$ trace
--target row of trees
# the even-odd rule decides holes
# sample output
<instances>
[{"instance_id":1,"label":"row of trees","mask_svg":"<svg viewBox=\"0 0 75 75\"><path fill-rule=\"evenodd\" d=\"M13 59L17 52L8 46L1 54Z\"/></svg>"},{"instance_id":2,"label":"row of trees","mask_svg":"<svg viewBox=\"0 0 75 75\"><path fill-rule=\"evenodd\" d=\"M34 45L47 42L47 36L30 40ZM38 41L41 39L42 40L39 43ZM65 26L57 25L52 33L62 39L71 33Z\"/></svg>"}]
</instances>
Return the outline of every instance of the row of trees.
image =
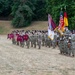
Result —
<instances>
[{"instance_id":1,"label":"row of trees","mask_svg":"<svg viewBox=\"0 0 75 75\"><path fill-rule=\"evenodd\" d=\"M46 0L47 2L46 1L47 5L47 6L46 10L48 14L49 12L52 16L57 25L58 25L59 21L60 13L62 7L63 13L65 10L65 5L66 7L66 11L68 15L69 24L69 28L70 30L75 29L75 1L73 0L58 0L60 1L56 0Z\"/></svg>"},{"instance_id":2,"label":"row of trees","mask_svg":"<svg viewBox=\"0 0 75 75\"><path fill-rule=\"evenodd\" d=\"M60 1L56 0L0 0L0 15L5 16L9 16L10 14L13 18L12 19L12 23L13 27L24 27L30 25L31 22L35 20L47 20L47 15L49 12L52 16L54 20L57 25L59 24L59 20L61 8L63 8L63 11L65 11L64 8L66 5L66 10L68 14L69 25L69 29L75 29L75 24L74 26L75 20L75 13L74 15L75 11L74 12L75 8L75 1L73 0L58 0Z\"/></svg>"}]
</instances>

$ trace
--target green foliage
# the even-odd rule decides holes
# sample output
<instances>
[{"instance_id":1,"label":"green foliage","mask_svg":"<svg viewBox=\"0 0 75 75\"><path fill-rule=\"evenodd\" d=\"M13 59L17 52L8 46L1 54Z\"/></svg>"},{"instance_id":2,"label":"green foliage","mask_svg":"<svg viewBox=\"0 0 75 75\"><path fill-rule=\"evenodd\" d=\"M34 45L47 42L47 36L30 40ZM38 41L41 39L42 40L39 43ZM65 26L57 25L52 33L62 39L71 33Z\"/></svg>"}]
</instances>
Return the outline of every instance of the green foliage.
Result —
<instances>
[{"instance_id":1,"label":"green foliage","mask_svg":"<svg viewBox=\"0 0 75 75\"><path fill-rule=\"evenodd\" d=\"M11 7L13 3L12 1L14 0L0 0L0 15L4 16L8 16L11 12Z\"/></svg>"},{"instance_id":2,"label":"green foliage","mask_svg":"<svg viewBox=\"0 0 75 75\"><path fill-rule=\"evenodd\" d=\"M34 5L36 9L37 10L34 10L35 15L34 16L33 18L36 20L47 20L46 7L46 0L34 0L36 1Z\"/></svg>"},{"instance_id":3,"label":"green foliage","mask_svg":"<svg viewBox=\"0 0 75 75\"><path fill-rule=\"evenodd\" d=\"M12 13L14 17L12 22L13 27L18 27L19 28L19 27L25 27L28 26L32 20L32 16L34 14L32 10L29 6L24 3L23 4L21 4L21 1L20 4L17 4L17 6L15 5L15 7L13 6L12 11L14 9L14 11ZM15 4L16 4L16 3Z\"/></svg>"},{"instance_id":4,"label":"green foliage","mask_svg":"<svg viewBox=\"0 0 75 75\"><path fill-rule=\"evenodd\" d=\"M46 16L46 9L45 4L46 6L46 1L44 0L26 0L28 1L22 0L24 1L20 0L17 0L14 4L12 8L12 13L11 13L13 16L14 17L12 23L13 27L24 27L28 26L31 22L33 20L45 20L46 18L45 14ZM39 8L39 6L40 6L40 7Z\"/></svg>"},{"instance_id":5,"label":"green foliage","mask_svg":"<svg viewBox=\"0 0 75 75\"><path fill-rule=\"evenodd\" d=\"M46 4L47 8L46 7L46 12L52 15L53 18L57 25L59 24L59 20L61 8L62 8L62 9L64 13L65 9L64 7L66 6L66 10L68 15L69 24L69 28L70 30L75 29L75 24L74 26L75 20L75 13L74 15L75 11L74 12L75 8L75 1L73 0L58 0L60 1L56 0L46 0Z\"/></svg>"},{"instance_id":6,"label":"green foliage","mask_svg":"<svg viewBox=\"0 0 75 75\"><path fill-rule=\"evenodd\" d=\"M12 23L13 27L24 27L29 25L32 21L37 20L47 20L47 15L50 14L52 15L52 17L57 25L59 25L59 22L61 7L64 13L65 9L64 8L66 5L66 9L68 16L69 24L69 28L70 30L75 29L75 24L74 26L75 20L75 0L0 0L0 15L5 16L13 15L12 16L13 18Z\"/></svg>"}]
</instances>

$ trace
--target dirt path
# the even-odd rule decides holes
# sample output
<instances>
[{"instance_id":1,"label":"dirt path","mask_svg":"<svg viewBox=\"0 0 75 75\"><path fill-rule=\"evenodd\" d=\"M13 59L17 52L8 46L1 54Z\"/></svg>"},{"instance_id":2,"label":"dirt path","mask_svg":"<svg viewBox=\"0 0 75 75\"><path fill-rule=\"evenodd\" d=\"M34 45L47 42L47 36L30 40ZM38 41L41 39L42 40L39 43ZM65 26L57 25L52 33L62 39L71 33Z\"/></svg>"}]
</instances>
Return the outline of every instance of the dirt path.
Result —
<instances>
[{"instance_id":1,"label":"dirt path","mask_svg":"<svg viewBox=\"0 0 75 75\"><path fill-rule=\"evenodd\" d=\"M65 56L59 54L59 52L58 48L55 49L43 47L42 48L40 51L37 47L36 49L34 48L26 49L26 47L22 48L18 46L14 45L12 45L11 41L7 39L5 35L4 36L0 36L0 75L75 75L75 56L74 58Z\"/></svg>"}]
</instances>

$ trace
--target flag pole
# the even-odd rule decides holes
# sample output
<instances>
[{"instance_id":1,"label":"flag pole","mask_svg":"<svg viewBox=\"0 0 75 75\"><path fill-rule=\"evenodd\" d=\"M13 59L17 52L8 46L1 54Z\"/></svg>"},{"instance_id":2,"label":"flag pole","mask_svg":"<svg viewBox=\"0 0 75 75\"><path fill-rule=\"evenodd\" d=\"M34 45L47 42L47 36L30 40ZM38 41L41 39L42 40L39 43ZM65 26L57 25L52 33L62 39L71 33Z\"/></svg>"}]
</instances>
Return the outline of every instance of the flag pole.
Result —
<instances>
[{"instance_id":1,"label":"flag pole","mask_svg":"<svg viewBox=\"0 0 75 75\"><path fill-rule=\"evenodd\" d=\"M65 29L68 29L68 26L65 26ZM64 8L65 10L66 13L66 4Z\"/></svg>"}]
</instances>

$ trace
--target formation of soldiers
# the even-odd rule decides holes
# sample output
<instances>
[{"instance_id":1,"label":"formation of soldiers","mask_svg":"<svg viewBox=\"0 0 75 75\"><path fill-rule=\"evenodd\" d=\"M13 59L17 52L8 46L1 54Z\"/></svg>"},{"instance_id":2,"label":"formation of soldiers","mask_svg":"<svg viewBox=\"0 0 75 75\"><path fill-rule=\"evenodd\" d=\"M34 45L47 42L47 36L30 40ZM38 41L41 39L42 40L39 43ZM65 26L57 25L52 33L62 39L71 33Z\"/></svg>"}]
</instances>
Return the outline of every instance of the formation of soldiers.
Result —
<instances>
[{"instance_id":1,"label":"formation of soldiers","mask_svg":"<svg viewBox=\"0 0 75 75\"><path fill-rule=\"evenodd\" d=\"M51 48L50 47L56 48L58 46L60 51L60 55L61 54L72 56L75 56L75 34L70 33L72 32L66 31L62 37L59 33L55 32L54 31L55 35L54 33L54 38L52 41L48 36L48 31L33 30L32 31L28 30L27 31L21 30L20 31L18 30L15 31L11 31L13 32L7 35L9 36L7 38L11 39L13 44L16 45L23 47L26 46L28 48L32 47L37 48L38 46L38 49L41 49L42 45L43 46Z\"/></svg>"},{"instance_id":2,"label":"formation of soldiers","mask_svg":"<svg viewBox=\"0 0 75 75\"><path fill-rule=\"evenodd\" d=\"M49 47L53 46L54 49L56 46L56 39L53 40L53 43L49 37L48 39L48 31L32 30L32 31L27 30L29 31L19 30L21 31L17 30L16 31L12 31L12 33L8 34L8 37L7 38L11 39L13 44L18 45L22 47L24 47L26 44L27 48L32 47L36 48L38 45L38 47L40 50L41 46ZM55 34L55 36L56 36L56 35Z\"/></svg>"},{"instance_id":3,"label":"formation of soldiers","mask_svg":"<svg viewBox=\"0 0 75 75\"><path fill-rule=\"evenodd\" d=\"M75 33L72 34L69 30L67 32L66 30L63 36L60 36L59 40L58 45L60 52L60 54L68 55L69 56L73 56L74 58L75 54Z\"/></svg>"}]
</instances>

